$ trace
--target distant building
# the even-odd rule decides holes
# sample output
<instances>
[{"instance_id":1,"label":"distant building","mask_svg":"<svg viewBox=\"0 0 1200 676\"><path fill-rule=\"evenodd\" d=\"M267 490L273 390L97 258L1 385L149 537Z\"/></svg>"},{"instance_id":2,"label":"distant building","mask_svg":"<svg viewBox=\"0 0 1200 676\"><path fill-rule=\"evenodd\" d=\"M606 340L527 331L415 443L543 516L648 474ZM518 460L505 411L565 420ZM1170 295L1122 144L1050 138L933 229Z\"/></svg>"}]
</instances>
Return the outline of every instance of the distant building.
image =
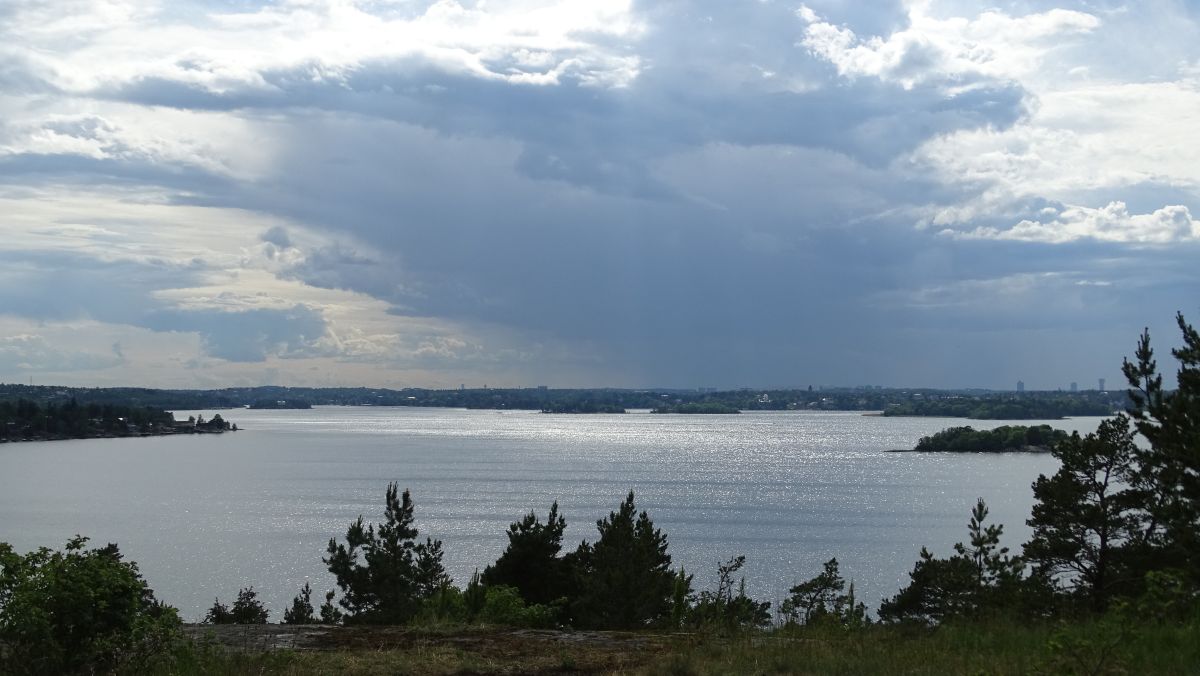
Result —
<instances>
[{"instance_id":1,"label":"distant building","mask_svg":"<svg viewBox=\"0 0 1200 676\"><path fill-rule=\"evenodd\" d=\"M1099 390L1102 392L1106 390L1105 385L1106 382L1104 378L1099 378L1098 385L1099 383Z\"/></svg>"},{"instance_id":2,"label":"distant building","mask_svg":"<svg viewBox=\"0 0 1200 676\"><path fill-rule=\"evenodd\" d=\"M1070 385L1070 392L1074 393L1078 392L1078 386L1077 382L1071 382Z\"/></svg>"},{"instance_id":3,"label":"distant building","mask_svg":"<svg viewBox=\"0 0 1200 676\"><path fill-rule=\"evenodd\" d=\"M1017 392L1024 392L1025 390L1025 385L1023 381L1019 380L1017 383Z\"/></svg>"}]
</instances>

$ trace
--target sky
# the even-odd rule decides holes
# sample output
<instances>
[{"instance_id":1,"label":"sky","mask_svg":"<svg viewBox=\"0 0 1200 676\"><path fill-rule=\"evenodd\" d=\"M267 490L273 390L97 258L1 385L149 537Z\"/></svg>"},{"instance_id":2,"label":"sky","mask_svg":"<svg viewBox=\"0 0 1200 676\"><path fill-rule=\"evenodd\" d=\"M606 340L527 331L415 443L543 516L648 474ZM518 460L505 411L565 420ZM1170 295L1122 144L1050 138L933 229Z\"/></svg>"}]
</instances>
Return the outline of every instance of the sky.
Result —
<instances>
[{"instance_id":1,"label":"sky","mask_svg":"<svg viewBox=\"0 0 1200 676\"><path fill-rule=\"evenodd\" d=\"M889 0L459 0L0 0L0 382L200 388L251 385L418 387L767 387L858 385L1053 389L1121 385L1120 364L1146 326L1169 371L1167 349L1180 343L1174 313L1200 318L1200 2Z\"/></svg>"}]
</instances>

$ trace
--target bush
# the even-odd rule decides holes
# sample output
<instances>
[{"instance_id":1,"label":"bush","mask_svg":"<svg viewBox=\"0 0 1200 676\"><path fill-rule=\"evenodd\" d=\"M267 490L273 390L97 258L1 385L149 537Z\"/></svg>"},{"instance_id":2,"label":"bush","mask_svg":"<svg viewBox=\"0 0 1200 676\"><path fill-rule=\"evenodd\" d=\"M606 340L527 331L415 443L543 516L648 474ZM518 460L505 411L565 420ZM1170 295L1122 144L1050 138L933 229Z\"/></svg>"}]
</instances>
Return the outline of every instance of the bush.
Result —
<instances>
[{"instance_id":1,"label":"bush","mask_svg":"<svg viewBox=\"0 0 1200 676\"><path fill-rule=\"evenodd\" d=\"M123 667L133 669L173 646L180 639L178 611L157 601L133 562L123 561L116 544L86 551L87 538L78 536L69 541L62 552L42 548L23 556L15 554L11 546L0 542L0 674L55 674L108 671Z\"/></svg>"},{"instance_id":2,"label":"bush","mask_svg":"<svg viewBox=\"0 0 1200 676\"><path fill-rule=\"evenodd\" d=\"M215 599L204 620L206 624L265 624L268 620L269 612L257 598L257 594L252 587L240 589L237 599L231 609L220 603L219 599Z\"/></svg>"},{"instance_id":3,"label":"bush","mask_svg":"<svg viewBox=\"0 0 1200 676\"><path fill-rule=\"evenodd\" d=\"M535 628L550 628L554 626L558 611L555 607L539 604L526 605L517 589L506 586L487 587L485 601L479 616L481 623L516 627Z\"/></svg>"}]
</instances>

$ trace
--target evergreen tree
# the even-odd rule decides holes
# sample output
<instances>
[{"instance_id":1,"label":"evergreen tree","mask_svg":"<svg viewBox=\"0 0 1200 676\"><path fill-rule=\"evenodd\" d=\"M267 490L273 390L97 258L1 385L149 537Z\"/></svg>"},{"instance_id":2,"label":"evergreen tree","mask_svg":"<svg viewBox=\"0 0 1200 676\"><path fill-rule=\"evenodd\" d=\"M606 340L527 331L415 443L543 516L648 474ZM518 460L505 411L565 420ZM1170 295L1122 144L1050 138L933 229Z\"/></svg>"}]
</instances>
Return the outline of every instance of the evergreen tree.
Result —
<instances>
[{"instance_id":1,"label":"evergreen tree","mask_svg":"<svg viewBox=\"0 0 1200 676\"><path fill-rule=\"evenodd\" d=\"M1139 540L1138 507L1142 493L1129 487L1136 483L1134 459L1138 451L1127 419L1124 415L1102 422L1097 432L1081 437L1077 434L1055 446L1052 453L1062 464L1052 477L1040 476L1032 486L1036 501L1027 524L1034 529L1032 538L1024 547L1024 557L1051 579L1060 579L1088 598L1093 610L1104 611L1113 592L1129 582L1127 573L1122 570L1123 557Z\"/></svg>"},{"instance_id":2,"label":"evergreen tree","mask_svg":"<svg viewBox=\"0 0 1200 676\"><path fill-rule=\"evenodd\" d=\"M864 604L857 601L852 582L848 593L844 593L846 589L846 581L840 576L838 560L834 558L823 564L823 571L815 577L789 589L790 596L781 604L781 612L789 623L809 624L825 621L830 621L847 626L858 626L866 623L866 609Z\"/></svg>"},{"instance_id":3,"label":"evergreen tree","mask_svg":"<svg viewBox=\"0 0 1200 676\"><path fill-rule=\"evenodd\" d=\"M981 497L972 511L969 527L970 544L956 543L954 547L955 554L947 559L937 559L923 547L910 575L910 584L895 596L882 602L879 611L880 620L937 623L950 618L977 615L982 612L998 610L1023 604L1026 589L1022 576L1023 563L1019 558L1007 556L1008 549L999 546L1003 526L984 526L989 511Z\"/></svg>"},{"instance_id":4,"label":"evergreen tree","mask_svg":"<svg viewBox=\"0 0 1200 676\"><path fill-rule=\"evenodd\" d=\"M728 631L765 626L770 623L769 602L758 602L746 596L744 576L738 581L736 594L734 590L734 575L745 565L745 555L737 555L724 564L718 564L718 584L715 592L703 591L690 614L690 622L697 626Z\"/></svg>"},{"instance_id":5,"label":"evergreen tree","mask_svg":"<svg viewBox=\"0 0 1200 676\"><path fill-rule=\"evenodd\" d=\"M230 615L234 624L265 624L268 620L269 612L257 598L257 594L252 587L239 590L238 596L230 610Z\"/></svg>"},{"instance_id":6,"label":"evergreen tree","mask_svg":"<svg viewBox=\"0 0 1200 676\"><path fill-rule=\"evenodd\" d=\"M491 586L509 586L515 588L528 604L548 604L568 595L569 571L565 562L559 555L566 521L558 512L557 501L551 507L546 522L542 523L534 512L527 514L521 521L510 524L507 534L509 546L493 565L487 567L482 574L482 583Z\"/></svg>"},{"instance_id":7,"label":"evergreen tree","mask_svg":"<svg viewBox=\"0 0 1200 676\"><path fill-rule=\"evenodd\" d=\"M1176 314L1185 345L1171 352L1181 365L1176 374L1177 390L1166 391L1152 351L1148 330L1142 333L1135 355L1136 362L1124 361L1123 372L1129 382L1131 406L1129 413L1137 429L1149 442L1149 448L1137 451L1138 471L1135 483L1145 492L1145 505L1150 517L1145 526L1146 540L1158 549L1155 556L1157 568L1172 567L1185 572L1192 584L1200 586L1200 537L1200 332L1186 322L1182 314Z\"/></svg>"},{"instance_id":8,"label":"evergreen tree","mask_svg":"<svg viewBox=\"0 0 1200 676\"><path fill-rule=\"evenodd\" d=\"M320 606L320 624L340 624L344 617L343 613L339 610L333 602L335 595L334 590L330 589L326 594L324 603Z\"/></svg>"},{"instance_id":9,"label":"evergreen tree","mask_svg":"<svg viewBox=\"0 0 1200 676\"><path fill-rule=\"evenodd\" d=\"M324 563L335 576L342 595L339 604L346 610L346 622L386 624L402 624L414 617L420 608L422 601L451 582L443 567L441 542L428 539L423 543L416 542L418 531L413 524L413 502L407 489L399 498L397 484L389 483L386 493L385 521L377 526L364 524L362 515L348 528L345 545L330 539Z\"/></svg>"},{"instance_id":10,"label":"evergreen tree","mask_svg":"<svg viewBox=\"0 0 1200 676\"><path fill-rule=\"evenodd\" d=\"M316 624L318 621L314 614L314 608L311 601L311 596L312 590L310 585L307 581L296 597L294 597L291 608L285 611L283 618L283 624Z\"/></svg>"},{"instance_id":11,"label":"evergreen tree","mask_svg":"<svg viewBox=\"0 0 1200 676\"><path fill-rule=\"evenodd\" d=\"M257 598L257 594L252 587L240 589L237 598L231 607L224 605L216 598L203 621L208 624L262 624L268 622L269 612Z\"/></svg>"},{"instance_id":12,"label":"evergreen tree","mask_svg":"<svg viewBox=\"0 0 1200 676\"><path fill-rule=\"evenodd\" d=\"M610 629L630 629L644 627L669 618L675 575L671 569L666 535L654 527L646 512L637 513L632 490L617 510L597 523L599 537L594 544L583 542L572 557L581 589L574 607L577 624L583 626Z\"/></svg>"}]
</instances>

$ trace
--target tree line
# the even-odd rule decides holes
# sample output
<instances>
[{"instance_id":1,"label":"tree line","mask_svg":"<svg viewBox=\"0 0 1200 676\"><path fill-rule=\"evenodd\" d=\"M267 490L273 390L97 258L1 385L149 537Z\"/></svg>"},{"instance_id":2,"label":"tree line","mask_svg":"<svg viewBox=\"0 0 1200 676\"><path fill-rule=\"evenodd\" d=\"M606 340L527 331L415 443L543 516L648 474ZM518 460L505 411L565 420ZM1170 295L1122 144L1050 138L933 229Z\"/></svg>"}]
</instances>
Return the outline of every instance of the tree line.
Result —
<instances>
[{"instance_id":1,"label":"tree line","mask_svg":"<svg viewBox=\"0 0 1200 676\"><path fill-rule=\"evenodd\" d=\"M73 398L62 403L48 402L41 404L32 400L21 398L14 400L0 401L0 439L13 440L32 438L83 438L101 435L124 436L159 427L168 428L175 422L170 412L150 407L95 403L81 404Z\"/></svg>"},{"instance_id":2,"label":"tree line","mask_svg":"<svg viewBox=\"0 0 1200 676\"><path fill-rule=\"evenodd\" d=\"M1107 415L1128 405L1124 392L1009 392L861 387L711 390L656 389L637 390L605 388L577 389L531 387L523 388L466 388L443 390L420 388L391 389L375 388L319 388L268 386L214 390L160 390L141 388L79 388L0 384L0 400L26 399L32 402L61 404L74 397L78 402L182 410L221 408L308 408L315 405L442 407L544 411L550 413L617 413L632 409L660 409L667 413L680 406L683 412L701 412L811 410L883 411L885 415L966 417L980 419L1052 419L1066 416Z\"/></svg>"}]
</instances>

